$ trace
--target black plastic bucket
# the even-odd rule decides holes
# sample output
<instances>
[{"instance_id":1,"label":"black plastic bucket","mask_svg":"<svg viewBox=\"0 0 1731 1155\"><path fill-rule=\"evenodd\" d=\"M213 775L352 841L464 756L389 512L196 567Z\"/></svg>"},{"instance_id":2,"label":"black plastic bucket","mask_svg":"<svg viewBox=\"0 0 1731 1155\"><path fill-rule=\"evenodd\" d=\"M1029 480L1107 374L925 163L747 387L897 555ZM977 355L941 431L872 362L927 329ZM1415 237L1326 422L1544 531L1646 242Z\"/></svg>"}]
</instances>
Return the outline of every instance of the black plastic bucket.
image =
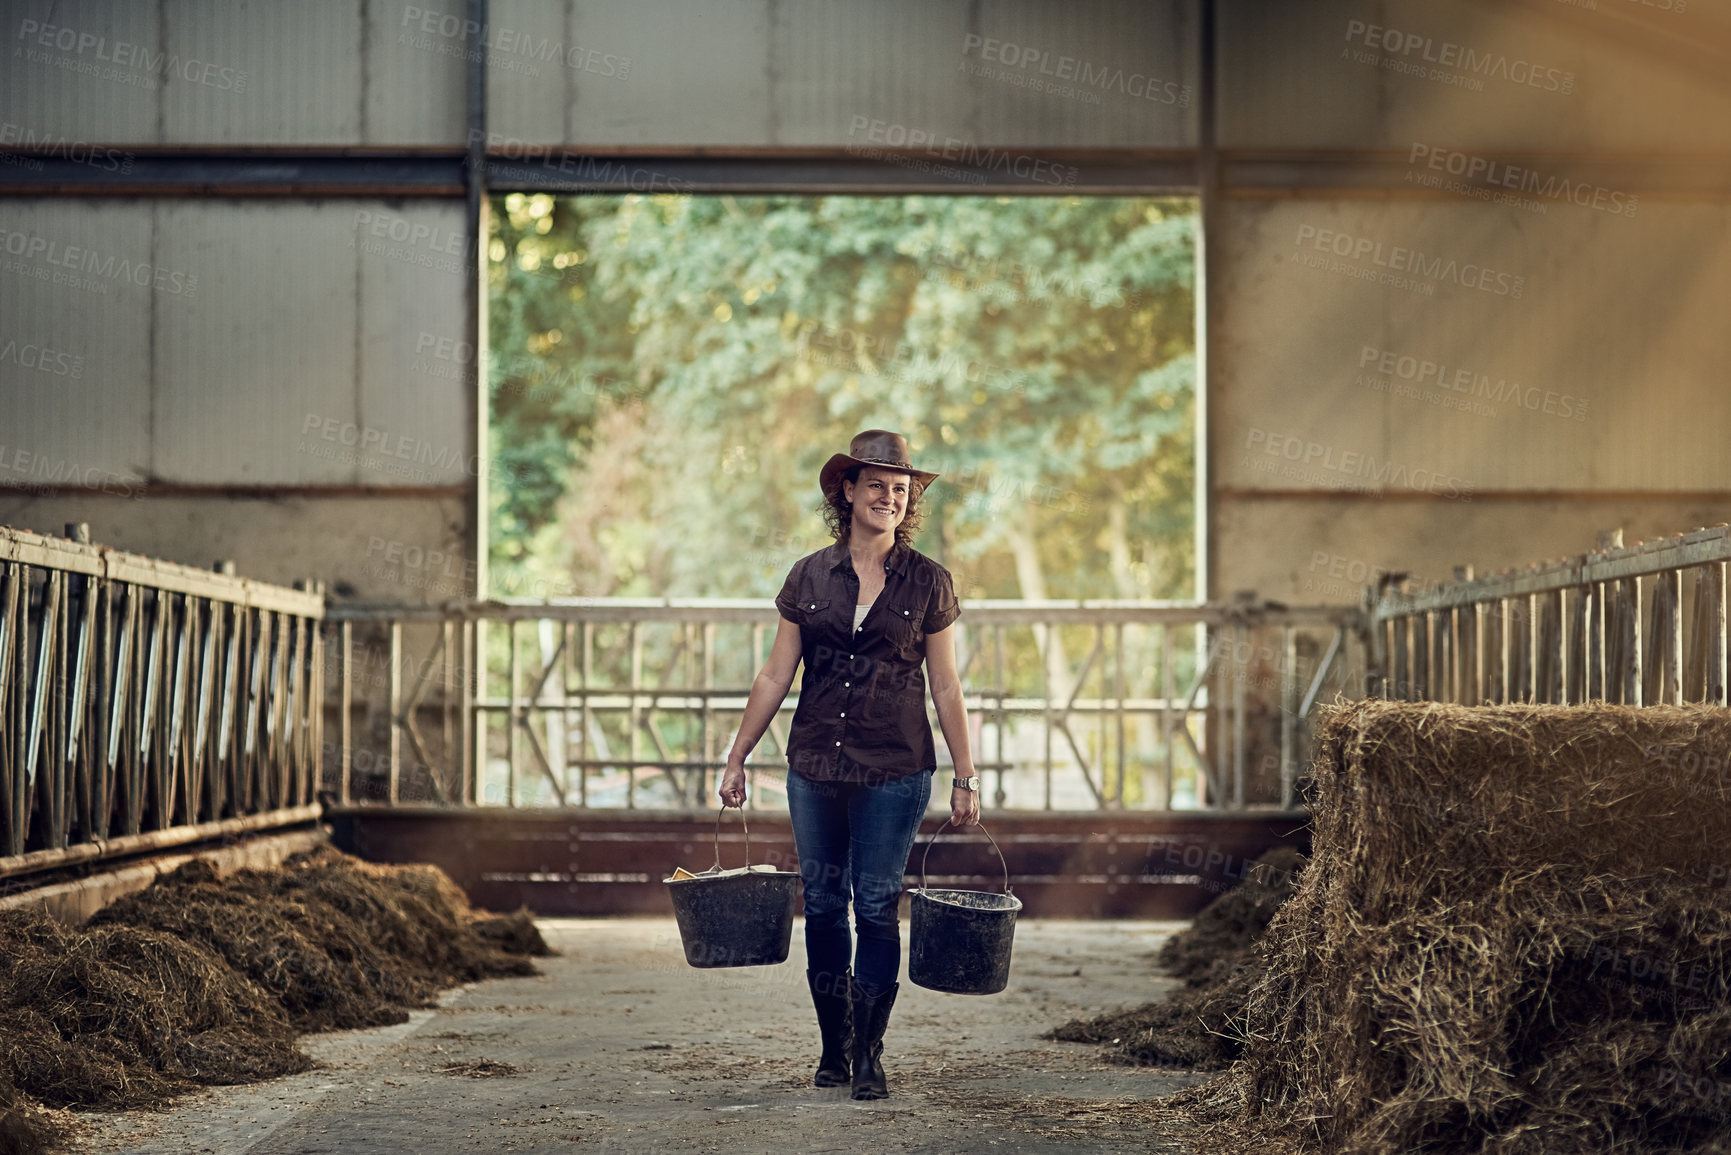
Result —
<instances>
[{"instance_id":1,"label":"black plastic bucket","mask_svg":"<svg viewBox=\"0 0 1731 1155\"><path fill-rule=\"evenodd\" d=\"M921 887L912 893L909 968L909 979L919 986L946 993L983 995L1001 992L1008 984L1016 916L1024 904L1011 893L1006 862L989 833L981 826L1004 868L1004 893L961 890L930 890L926 885L926 865L933 842L951 824L947 821L927 844L922 863Z\"/></svg>"},{"instance_id":2,"label":"black plastic bucket","mask_svg":"<svg viewBox=\"0 0 1731 1155\"><path fill-rule=\"evenodd\" d=\"M688 964L701 968L741 967L779 964L788 958L799 874L762 866L750 866L749 832L746 828L746 866L723 871L720 866L719 837L722 814L717 815L715 866L687 879L666 878Z\"/></svg>"}]
</instances>

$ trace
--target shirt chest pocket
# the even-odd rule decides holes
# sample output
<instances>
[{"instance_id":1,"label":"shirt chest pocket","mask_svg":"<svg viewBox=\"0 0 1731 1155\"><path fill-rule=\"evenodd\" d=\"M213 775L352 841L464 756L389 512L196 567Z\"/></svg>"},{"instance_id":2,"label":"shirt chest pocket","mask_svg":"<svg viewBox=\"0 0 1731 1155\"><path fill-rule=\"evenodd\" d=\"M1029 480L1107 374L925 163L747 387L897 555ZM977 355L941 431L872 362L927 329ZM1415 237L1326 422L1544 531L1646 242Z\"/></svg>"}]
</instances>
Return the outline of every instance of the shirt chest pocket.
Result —
<instances>
[{"instance_id":1,"label":"shirt chest pocket","mask_svg":"<svg viewBox=\"0 0 1731 1155\"><path fill-rule=\"evenodd\" d=\"M925 636L919 625L923 618L923 610L915 607L891 605L883 616L881 628L888 643L905 657L917 657Z\"/></svg>"},{"instance_id":2,"label":"shirt chest pocket","mask_svg":"<svg viewBox=\"0 0 1731 1155\"><path fill-rule=\"evenodd\" d=\"M829 598L808 596L796 605L801 625L809 629L816 629L827 619L831 603Z\"/></svg>"}]
</instances>

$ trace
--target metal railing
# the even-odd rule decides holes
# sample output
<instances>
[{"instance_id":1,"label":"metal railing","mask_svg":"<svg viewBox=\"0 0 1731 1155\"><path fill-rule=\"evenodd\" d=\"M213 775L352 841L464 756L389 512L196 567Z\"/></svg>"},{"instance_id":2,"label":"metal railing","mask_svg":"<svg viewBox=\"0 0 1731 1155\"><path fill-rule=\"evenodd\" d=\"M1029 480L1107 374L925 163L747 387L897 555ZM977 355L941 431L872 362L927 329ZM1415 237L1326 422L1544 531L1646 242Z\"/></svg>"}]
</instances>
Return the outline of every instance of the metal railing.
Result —
<instances>
[{"instance_id":1,"label":"metal railing","mask_svg":"<svg viewBox=\"0 0 1731 1155\"><path fill-rule=\"evenodd\" d=\"M0 527L0 877L313 819L323 712L322 589L291 589L90 545L81 525L61 539Z\"/></svg>"},{"instance_id":2,"label":"metal railing","mask_svg":"<svg viewBox=\"0 0 1731 1155\"><path fill-rule=\"evenodd\" d=\"M1602 533L1596 551L1475 580L1468 571L1457 571L1457 583L1416 594L1387 588L1375 599L1370 622L1371 667L1366 691L1389 698L1477 703L1527 702L1573 704L1591 701L1633 705L1696 702L1724 705L1727 701L1726 567L1731 558L1731 529L1721 526L1624 547L1620 530Z\"/></svg>"},{"instance_id":3,"label":"metal railing","mask_svg":"<svg viewBox=\"0 0 1731 1155\"><path fill-rule=\"evenodd\" d=\"M706 809L755 674L766 655L778 614L765 599L576 599L450 603L441 607L333 605L327 609L329 679L337 689L335 740L326 751L332 789L342 801ZM1291 807L1299 769L1308 761L1308 717L1319 696L1363 685L1348 652L1357 647L1359 611L1353 607L1283 607L1245 599L1231 604L969 601L959 624L958 659L972 722L975 762L996 805L1027 809ZM797 704L797 683L748 765L753 804L773 805L786 766L787 725Z\"/></svg>"}]
</instances>

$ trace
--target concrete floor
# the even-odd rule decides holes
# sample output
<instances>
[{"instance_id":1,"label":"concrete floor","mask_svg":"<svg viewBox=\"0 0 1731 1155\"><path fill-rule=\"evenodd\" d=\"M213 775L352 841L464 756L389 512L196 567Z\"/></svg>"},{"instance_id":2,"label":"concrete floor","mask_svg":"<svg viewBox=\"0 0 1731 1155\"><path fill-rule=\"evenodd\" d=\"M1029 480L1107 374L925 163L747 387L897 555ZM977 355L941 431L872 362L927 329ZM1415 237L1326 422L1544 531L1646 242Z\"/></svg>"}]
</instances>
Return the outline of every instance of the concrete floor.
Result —
<instances>
[{"instance_id":1,"label":"concrete floor","mask_svg":"<svg viewBox=\"0 0 1731 1155\"><path fill-rule=\"evenodd\" d=\"M1018 926L1010 988L990 998L943 995L904 982L885 1043L892 1098L856 1104L840 1091L809 1086L817 1048L797 926L791 961L776 967L702 971L685 966L672 920L653 919L542 920L543 933L562 956L543 961L544 976L470 984L398 1027L308 1037L303 1043L320 1064L313 1071L265 1084L197 1092L161 1113L87 1114L79 1151L232 1155L352 1155L383 1152L561 1151L1020 1152L1185 1151L1149 1131L1137 1105L1205 1078L1193 1073L1103 1066L1092 1046L1041 1041L1039 1033L1067 1019L1149 1001L1175 985L1155 976L1150 954L1181 923L1026 921Z\"/></svg>"}]
</instances>

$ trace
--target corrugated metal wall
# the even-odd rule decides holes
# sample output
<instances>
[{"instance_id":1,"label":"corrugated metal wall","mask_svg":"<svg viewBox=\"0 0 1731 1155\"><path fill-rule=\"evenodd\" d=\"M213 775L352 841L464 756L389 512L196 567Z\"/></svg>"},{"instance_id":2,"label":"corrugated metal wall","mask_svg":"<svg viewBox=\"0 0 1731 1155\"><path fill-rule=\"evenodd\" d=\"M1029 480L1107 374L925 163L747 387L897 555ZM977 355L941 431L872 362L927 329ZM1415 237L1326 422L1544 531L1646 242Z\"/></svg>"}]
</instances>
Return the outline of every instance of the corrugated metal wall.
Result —
<instances>
[{"instance_id":1,"label":"corrugated metal wall","mask_svg":"<svg viewBox=\"0 0 1731 1155\"><path fill-rule=\"evenodd\" d=\"M37 452L169 486L309 486L420 487L464 484L465 384L434 372L447 367L416 347L462 336L464 257L443 251L462 231L460 203L416 203L72 199L0 202L6 229L37 244L39 252L13 259L48 281L15 273L0 314L6 330L79 358L79 375L21 374L7 386L7 437Z\"/></svg>"},{"instance_id":2,"label":"corrugated metal wall","mask_svg":"<svg viewBox=\"0 0 1731 1155\"><path fill-rule=\"evenodd\" d=\"M133 145L455 145L463 141L464 71L459 40L451 46L459 55L415 47L404 34L403 16L415 6L371 0L295 0L291 3L231 3L224 0L90 0L72 4L16 3L5 5L8 65L0 77L0 95L9 121L74 140Z\"/></svg>"},{"instance_id":3,"label":"corrugated metal wall","mask_svg":"<svg viewBox=\"0 0 1731 1155\"><path fill-rule=\"evenodd\" d=\"M1721 5L1541 0L1332 0L1304 5L1222 0L1218 7L1219 120L1225 187L1214 224L1211 413L1215 587L1303 597L1320 554L1441 572L1453 561L1501 564L1582 547L1599 524L1628 524L1635 536L1724 518L1731 339L1719 316L1730 285L1731 23ZM464 33L461 1L310 0L294 4L92 2L6 5L4 30L14 48L0 81L0 134L132 147L446 149L464 145L465 52L486 52L491 143L506 155L526 144L608 149L881 146L915 134L1024 149L1188 149L1197 145L1199 8L1195 2L828 0L494 0L488 38ZM449 353L465 337L467 253L460 199L0 199L5 245L0 322L6 336L76 358L77 377L0 362L0 442L39 458L170 486L294 493L295 515L269 522L311 539L310 552L259 553L264 577L324 572L382 596L417 596L402 585L367 583L351 503L399 491L400 506L369 505L361 536L452 550L479 533L458 494L473 484L472 363ZM257 542L258 517L214 494L133 503L106 538L161 554L184 538ZM9 520L49 528L96 497L8 497ZM1552 190L1500 205L1497 162ZM1398 480L1371 495L1347 493L1391 469ZM1554 192L1560 180L1588 190L1586 205Z\"/></svg>"}]
</instances>

